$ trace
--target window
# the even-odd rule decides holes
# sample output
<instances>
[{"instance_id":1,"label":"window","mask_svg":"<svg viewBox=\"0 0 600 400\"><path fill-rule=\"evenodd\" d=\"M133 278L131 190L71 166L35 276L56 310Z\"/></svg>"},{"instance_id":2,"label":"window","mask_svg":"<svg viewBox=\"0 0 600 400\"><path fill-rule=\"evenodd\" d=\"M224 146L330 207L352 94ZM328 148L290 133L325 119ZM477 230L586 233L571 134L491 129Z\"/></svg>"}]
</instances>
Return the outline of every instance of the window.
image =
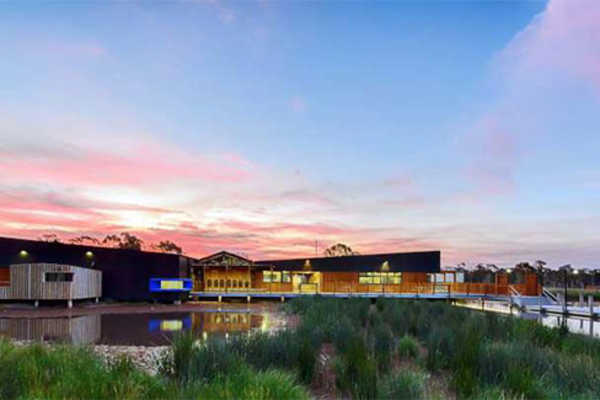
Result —
<instances>
[{"instance_id":1,"label":"window","mask_svg":"<svg viewBox=\"0 0 600 400\"><path fill-rule=\"evenodd\" d=\"M238 286L239 288L243 288L243 283L240 279L238 282Z\"/></svg>"},{"instance_id":2,"label":"window","mask_svg":"<svg viewBox=\"0 0 600 400\"><path fill-rule=\"evenodd\" d=\"M292 281L291 277L291 273L288 271L283 271L282 274L282 282L286 283L290 283Z\"/></svg>"},{"instance_id":3,"label":"window","mask_svg":"<svg viewBox=\"0 0 600 400\"><path fill-rule=\"evenodd\" d=\"M73 280L73 273L71 272L46 272L45 275L45 282L72 282Z\"/></svg>"},{"instance_id":4,"label":"window","mask_svg":"<svg viewBox=\"0 0 600 400\"><path fill-rule=\"evenodd\" d=\"M223 288L224 286L224 280L222 279L220 279L220 287Z\"/></svg>"},{"instance_id":5,"label":"window","mask_svg":"<svg viewBox=\"0 0 600 400\"><path fill-rule=\"evenodd\" d=\"M209 287L209 289L212 285L212 281L210 279L208 280L207 281L207 287Z\"/></svg>"},{"instance_id":6,"label":"window","mask_svg":"<svg viewBox=\"0 0 600 400\"><path fill-rule=\"evenodd\" d=\"M263 282L272 282L272 275L271 271L263 271Z\"/></svg>"},{"instance_id":7,"label":"window","mask_svg":"<svg viewBox=\"0 0 600 400\"><path fill-rule=\"evenodd\" d=\"M402 281L402 272L366 272L364 273L359 273L359 284L400 284Z\"/></svg>"},{"instance_id":8,"label":"window","mask_svg":"<svg viewBox=\"0 0 600 400\"><path fill-rule=\"evenodd\" d=\"M229 279L227 279L226 286L227 288L231 287L231 280Z\"/></svg>"},{"instance_id":9,"label":"window","mask_svg":"<svg viewBox=\"0 0 600 400\"><path fill-rule=\"evenodd\" d=\"M233 288L237 288L237 280L233 280Z\"/></svg>"},{"instance_id":10,"label":"window","mask_svg":"<svg viewBox=\"0 0 600 400\"><path fill-rule=\"evenodd\" d=\"M160 288L163 290L167 290L182 289L184 288L183 283L183 281L179 280L161 280L160 283Z\"/></svg>"},{"instance_id":11,"label":"window","mask_svg":"<svg viewBox=\"0 0 600 400\"><path fill-rule=\"evenodd\" d=\"M247 280L245 283L245 287L248 288L249 288L249 283Z\"/></svg>"},{"instance_id":12,"label":"window","mask_svg":"<svg viewBox=\"0 0 600 400\"><path fill-rule=\"evenodd\" d=\"M281 282L282 277L282 273L279 271L263 271L263 282Z\"/></svg>"}]
</instances>

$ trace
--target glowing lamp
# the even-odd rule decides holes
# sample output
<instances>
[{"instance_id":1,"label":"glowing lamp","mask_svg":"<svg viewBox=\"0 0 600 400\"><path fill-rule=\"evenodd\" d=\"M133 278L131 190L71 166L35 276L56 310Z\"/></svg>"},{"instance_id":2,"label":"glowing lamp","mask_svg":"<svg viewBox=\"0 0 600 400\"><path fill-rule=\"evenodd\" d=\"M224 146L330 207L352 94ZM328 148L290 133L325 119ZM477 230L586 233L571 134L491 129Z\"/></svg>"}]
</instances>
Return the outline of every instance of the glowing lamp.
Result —
<instances>
[{"instance_id":1,"label":"glowing lamp","mask_svg":"<svg viewBox=\"0 0 600 400\"><path fill-rule=\"evenodd\" d=\"M93 252L89 251L88 250L85 254L86 257L88 258L92 258L94 256Z\"/></svg>"},{"instance_id":2,"label":"glowing lamp","mask_svg":"<svg viewBox=\"0 0 600 400\"><path fill-rule=\"evenodd\" d=\"M510 268L506 270L506 271L509 275L512 271Z\"/></svg>"},{"instance_id":3,"label":"glowing lamp","mask_svg":"<svg viewBox=\"0 0 600 400\"><path fill-rule=\"evenodd\" d=\"M25 250L21 250L19 253L20 256L22 257L26 257L28 256L28 252Z\"/></svg>"}]
</instances>

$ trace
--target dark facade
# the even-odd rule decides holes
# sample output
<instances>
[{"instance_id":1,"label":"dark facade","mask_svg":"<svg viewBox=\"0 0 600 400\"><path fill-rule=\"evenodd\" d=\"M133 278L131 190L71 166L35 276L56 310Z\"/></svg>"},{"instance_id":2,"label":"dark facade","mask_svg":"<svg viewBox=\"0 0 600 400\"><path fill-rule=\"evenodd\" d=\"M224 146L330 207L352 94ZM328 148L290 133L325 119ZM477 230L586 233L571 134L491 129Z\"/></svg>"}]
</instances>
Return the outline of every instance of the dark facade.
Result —
<instances>
[{"instance_id":1,"label":"dark facade","mask_svg":"<svg viewBox=\"0 0 600 400\"><path fill-rule=\"evenodd\" d=\"M152 298L149 289L149 278L184 278L189 276L190 258L173 254L160 253L79 245L67 244L0 237L0 268L7 268L12 264L39 262L65 264L93 268L102 271L102 289L103 297L108 299L137 301L148 300Z\"/></svg>"},{"instance_id":2,"label":"dark facade","mask_svg":"<svg viewBox=\"0 0 600 400\"><path fill-rule=\"evenodd\" d=\"M430 251L428 252L393 253L385 254L359 255L336 257L322 257L256 261L255 264L267 266L272 266L274 270L281 270L298 271L308 269L315 271L332 272L362 272L377 271L386 262L389 267L388 272L440 272L440 251Z\"/></svg>"}]
</instances>

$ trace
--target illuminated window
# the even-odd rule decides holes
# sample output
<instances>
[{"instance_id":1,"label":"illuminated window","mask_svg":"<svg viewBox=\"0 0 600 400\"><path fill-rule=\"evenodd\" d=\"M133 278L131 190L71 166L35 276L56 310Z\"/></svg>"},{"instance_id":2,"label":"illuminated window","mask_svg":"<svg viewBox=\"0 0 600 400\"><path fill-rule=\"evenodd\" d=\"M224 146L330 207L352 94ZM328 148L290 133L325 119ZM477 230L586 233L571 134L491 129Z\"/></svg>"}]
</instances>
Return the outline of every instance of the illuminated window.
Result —
<instances>
[{"instance_id":1,"label":"illuminated window","mask_svg":"<svg viewBox=\"0 0 600 400\"><path fill-rule=\"evenodd\" d=\"M212 285L212 281L210 279L208 280L207 281L207 287L209 287L209 289Z\"/></svg>"},{"instance_id":2,"label":"illuminated window","mask_svg":"<svg viewBox=\"0 0 600 400\"><path fill-rule=\"evenodd\" d=\"M180 280L161 280L161 289L165 290L182 289L185 287L183 286L184 282Z\"/></svg>"},{"instance_id":3,"label":"illuminated window","mask_svg":"<svg viewBox=\"0 0 600 400\"><path fill-rule=\"evenodd\" d=\"M233 288L237 288L237 280L233 280Z\"/></svg>"},{"instance_id":4,"label":"illuminated window","mask_svg":"<svg viewBox=\"0 0 600 400\"><path fill-rule=\"evenodd\" d=\"M160 326L160 330L163 331L177 331L182 330L183 326L183 321L179 320L162 320Z\"/></svg>"},{"instance_id":5,"label":"illuminated window","mask_svg":"<svg viewBox=\"0 0 600 400\"><path fill-rule=\"evenodd\" d=\"M238 282L238 287L241 288L243 287L243 283L240 279Z\"/></svg>"},{"instance_id":6,"label":"illuminated window","mask_svg":"<svg viewBox=\"0 0 600 400\"><path fill-rule=\"evenodd\" d=\"M281 282L281 272L279 271L273 271L272 281L275 282Z\"/></svg>"},{"instance_id":7,"label":"illuminated window","mask_svg":"<svg viewBox=\"0 0 600 400\"><path fill-rule=\"evenodd\" d=\"M64 273L60 272L46 272L45 275L45 282L72 282L73 280L73 273L69 272Z\"/></svg>"},{"instance_id":8,"label":"illuminated window","mask_svg":"<svg viewBox=\"0 0 600 400\"><path fill-rule=\"evenodd\" d=\"M366 272L364 273L359 273L359 284L400 284L402 281L402 272Z\"/></svg>"},{"instance_id":9,"label":"illuminated window","mask_svg":"<svg viewBox=\"0 0 600 400\"><path fill-rule=\"evenodd\" d=\"M247 280L245 283L245 287L248 288L249 288L249 283Z\"/></svg>"},{"instance_id":10,"label":"illuminated window","mask_svg":"<svg viewBox=\"0 0 600 400\"><path fill-rule=\"evenodd\" d=\"M231 281L229 278L226 283L226 287L228 288L231 287Z\"/></svg>"},{"instance_id":11,"label":"illuminated window","mask_svg":"<svg viewBox=\"0 0 600 400\"><path fill-rule=\"evenodd\" d=\"M224 280L222 279L220 279L220 287L223 288L225 287L224 282Z\"/></svg>"},{"instance_id":12,"label":"illuminated window","mask_svg":"<svg viewBox=\"0 0 600 400\"><path fill-rule=\"evenodd\" d=\"M286 283L290 283L292 281L291 274L289 271L283 271L282 274L282 282Z\"/></svg>"}]
</instances>

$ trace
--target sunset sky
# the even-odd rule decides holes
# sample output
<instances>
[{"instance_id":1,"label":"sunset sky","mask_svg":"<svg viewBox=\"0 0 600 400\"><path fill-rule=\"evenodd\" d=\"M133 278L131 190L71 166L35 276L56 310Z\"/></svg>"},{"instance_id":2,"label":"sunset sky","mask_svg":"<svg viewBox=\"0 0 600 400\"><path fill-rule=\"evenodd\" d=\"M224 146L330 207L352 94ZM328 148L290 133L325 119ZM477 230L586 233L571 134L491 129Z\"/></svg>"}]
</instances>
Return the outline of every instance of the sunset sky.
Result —
<instances>
[{"instance_id":1,"label":"sunset sky","mask_svg":"<svg viewBox=\"0 0 600 400\"><path fill-rule=\"evenodd\" d=\"M136 233L148 243L164 239L176 241L190 256L202 256L224 249L257 258L315 255L315 240L320 249L340 241L363 253L441 249L443 265L484 262L506 265L543 258L552 268L569 262L578 267L600 267L600 0L363 2L323 1L140 1L1 2L0 11L0 236L35 238L54 232L65 240L81 235L103 236L124 231Z\"/></svg>"}]
</instances>

